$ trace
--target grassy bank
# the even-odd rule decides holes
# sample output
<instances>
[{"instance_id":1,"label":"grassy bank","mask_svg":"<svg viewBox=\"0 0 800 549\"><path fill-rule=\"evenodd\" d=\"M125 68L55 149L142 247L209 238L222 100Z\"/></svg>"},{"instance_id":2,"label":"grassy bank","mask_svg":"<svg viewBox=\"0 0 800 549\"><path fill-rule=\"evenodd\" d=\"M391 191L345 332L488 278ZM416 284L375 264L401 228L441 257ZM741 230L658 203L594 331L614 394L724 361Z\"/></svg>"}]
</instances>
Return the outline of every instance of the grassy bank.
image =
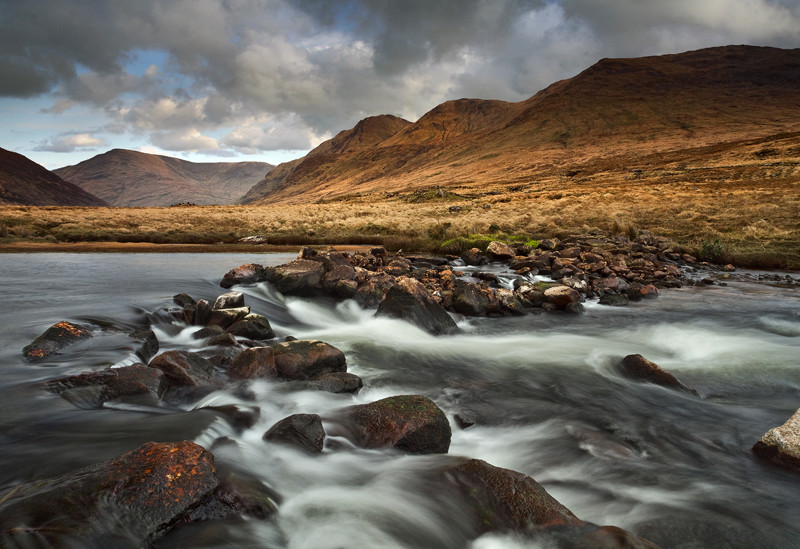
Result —
<instances>
[{"instance_id":1,"label":"grassy bank","mask_svg":"<svg viewBox=\"0 0 800 549\"><path fill-rule=\"evenodd\" d=\"M663 235L706 259L752 267L800 269L800 195L773 196L750 189L704 190L657 186L637 187L635 193L621 186L607 185L603 190L577 185L569 192L557 192L544 186L536 191L526 189L501 195L475 196L430 193L411 201L401 196L376 201L376 197L355 197L331 203L270 206L185 206L166 208L95 208L0 206L0 246L21 242L58 243L100 242L207 245L204 251L212 251L221 244L231 245L246 236L263 235L271 246L381 244L390 249L420 252L456 252L468 244L496 237L526 241L577 233L605 232L635 236L641 229Z\"/></svg>"}]
</instances>

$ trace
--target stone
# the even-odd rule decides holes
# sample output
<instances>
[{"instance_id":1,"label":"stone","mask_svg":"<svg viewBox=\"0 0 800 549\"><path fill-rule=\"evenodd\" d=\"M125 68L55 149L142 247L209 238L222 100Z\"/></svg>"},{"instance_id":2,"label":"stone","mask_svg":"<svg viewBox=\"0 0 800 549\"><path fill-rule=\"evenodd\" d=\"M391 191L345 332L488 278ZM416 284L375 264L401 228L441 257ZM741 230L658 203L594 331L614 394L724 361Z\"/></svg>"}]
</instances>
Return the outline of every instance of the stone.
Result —
<instances>
[{"instance_id":1,"label":"stone","mask_svg":"<svg viewBox=\"0 0 800 549\"><path fill-rule=\"evenodd\" d=\"M27 361L32 362L41 360L52 354L60 351L80 341L91 338L93 334L91 327L86 325L74 323L66 321L62 321L53 325L31 343L23 348L23 355Z\"/></svg>"},{"instance_id":2,"label":"stone","mask_svg":"<svg viewBox=\"0 0 800 549\"><path fill-rule=\"evenodd\" d=\"M488 259L479 248L472 248L462 253L460 257L465 264L471 266L477 266L484 265L488 263Z\"/></svg>"},{"instance_id":3,"label":"stone","mask_svg":"<svg viewBox=\"0 0 800 549\"><path fill-rule=\"evenodd\" d=\"M246 379L269 378L274 379L278 377L275 360L275 354L273 348L269 347L252 347L240 352L228 367L227 372L228 377L235 379Z\"/></svg>"},{"instance_id":4,"label":"stone","mask_svg":"<svg viewBox=\"0 0 800 549\"><path fill-rule=\"evenodd\" d=\"M366 271L361 274L364 278L363 282L359 283L353 297L360 306L364 308L369 308L378 307L385 297L390 288L396 285L398 282L396 278L386 273L375 273Z\"/></svg>"},{"instance_id":5,"label":"stone","mask_svg":"<svg viewBox=\"0 0 800 549\"><path fill-rule=\"evenodd\" d=\"M223 276L219 286L227 289L236 285L253 284L265 281L268 273L267 269L261 265L255 264L245 264L231 270Z\"/></svg>"},{"instance_id":6,"label":"stone","mask_svg":"<svg viewBox=\"0 0 800 549\"><path fill-rule=\"evenodd\" d=\"M325 433L320 416L316 414L295 414L281 420L270 428L263 436L263 440L278 443L292 445L307 453L321 453L324 445Z\"/></svg>"},{"instance_id":7,"label":"stone","mask_svg":"<svg viewBox=\"0 0 800 549\"><path fill-rule=\"evenodd\" d=\"M319 295L323 293L322 278L325 273L324 265L320 262L309 259L298 259L277 267L268 272L268 281L273 284L278 291L284 294L307 296Z\"/></svg>"},{"instance_id":8,"label":"stone","mask_svg":"<svg viewBox=\"0 0 800 549\"><path fill-rule=\"evenodd\" d=\"M544 296L547 301L552 304L558 309L562 310L566 309L568 305L580 302L580 294L575 289L562 285L547 288L544 292Z\"/></svg>"},{"instance_id":9,"label":"stone","mask_svg":"<svg viewBox=\"0 0 800 549\"><path fill-rule=\"evenodd\" d=\"M95 372L90 372L58 379L48 382L45 386L52 392L58 394L82 408L102 407L102 403L125 396L151 394L156 402L162 396L168 385L165 375L162 371L139 364L115 368L109 368Z\"/></svg>"},{"instance_id":10,"label":"stone","mask_svg":"<svg viewBox=\"0 0 800 549\"><path fill-rule=\"evenodd\" d=\"M308 383L308 388L314 390L319 390L334 393L343 393L354 394L358 393L363 386L363 382L361 378L354 374L346 372L334 372L325 374L316 377Z\"/></svg>"},{"instance_id":11,"label":"stone","mask_svg":"<svg viewBox=\"0 0 800 549\"><path fill-rule=\"evenodd\" d=\"M216 310L221 309L232 309L245 307L244 293L240 292L228 292L217 297L213 306L212 309Z\"/></svg>"},{"instance_id":12,"label":"stone","mask_svg":"<svg viewBox=\"0 0 800 549\"><path fill-rule=\"evenodd\" d=\"M514 257L516 253L509 245L499 241L491 241L487 247L486 254L494 260L506 261Z\"/></svg>"},{"instance_id":13,"label":"stone","mask_svg":"<svg viewBox=\"0 0 800 549\"><path fill-rule=\"evenodd\" d=\"M394 286L387 291L385 297L379 306L375 315L406 320L425 331L434 335L449 334L456 332L458 328L455 322L440 304L435 301L421 282L411 278L403 278Z\"/></svg>"},{"instance_id":14,"label":"stone","mask_svg":"<svg viewBox=\"0 0 800 549\"><path fill-rule=\"evenodd\" d=\"M278 376L285 379L298 380L309 380L325 374L346 371L346 359L344 353L335 347L325 342L297 340L280 343L272 347L275 357L275 366Z\"/></svg>"},{"instance_id":15,"label":"stone","mask_svg":"<svg viewBox=\"0 0 800 549\"><path fill-rule=\"evenodd\" d=\"M761 458L769 461L785 468L800 472L800 408L781 426L769 429L753 447L753 452Z\"/></svg>"},{"instance_id":16,"label":"stone","mask_svg":"<svg viewBox=\"0 0 800 549\"><path fill-rule=\"evenodd\" d=\"M249 307L239 307L241 308L212 309L206 324L212 326L216 325L226 329L245 317L251 313Z\"/></svg>"},{"instance_id":17,"label":"stone","mask_svg":"<svg viewBox=\"0 0 800 549\"><path fill-rule=\"evenodd\" d=\"M196 307L194 312L194 316L192 321L194 325L206 326L209 322L212 309L208 302L202 299L197 301Z\"/></svg>"},{"instance_id":18,"label":"stone","mask_svg":"<svg viewBox=\"0 0 800 549\"><path fill-rule=\"evenodd\" d=\"M332 434L340 434L358 446L364 448L395 448L410 454L447 453L452 435L449 423L443 411L431 399L418 395L403 395L382 399L371 403L353 406L340 410L336 415L337 425L342 432Z\"/></svg>"},{"instance_id":19,"label":"stone","mask_svg":"<svg viewBox=\"0 0 800 549\"><path fill-rule=\"evenodd\" d=\"M457 280L453 289L453 309L457 312L466 316L481 316L486 314L491 301L492 293L490 289L461 280Z\"/></svg>"},{"instance_id":20,"label":"stone","mask_svg":"<svg viewBox=\"0 0 800 549\"><path fill-rule=\"evenodd\" d=\"M151 358L157 354L159 350L159 344L156 334L150 329L139 329L128 334L130 338L137 341L138 347L135 352L137 357L144 362L148 362Z\"/></svg>"},{"instance_id":21,"label":"stone","mask_svg":"<svg viewBox=\"0 0 800 549\"><path fill-rule=\"evenodd\" d=\"M618 371L625 377L633 380L646 382L670 388L678 389L694 395L698 395L697 391L683 384L672 374L639 354L635 354L624 357L617 366Z\"/></svg>"},{"instance_id":22,"label":"stone","mask_svg":"<svg viewBox=\"0 0 800 549\"><path fill-rule=\"evenodd\" d=\"M172 350L158 355L150 362L149 367L161 370L165 375L171 386L196 386L205 384L211 381L214 371L213 364L198 354L181 350Z\"/></svg>"},{"instance_id":23,"label":"stone","mask_svg":"<svg viewBox=\"0 0 800 549\"><path fill-rule=\"evenodd\" d=\"M602 305L611 306L625 306L629 305L630 301L626 294L605 294L600 298L598 303Z\"/></svg>"},{"instance_id":24,"label":"stone","mask_svg":"<svg viewBox=\"0 0 800 549\"><path fill-rule=\"evenodd\" d=\"M275 338L275 334L267 318L261 315L250 313L235 322L227 328L227 332L235 336L241 337L253 340L265 340Z\"/></svg>"},{"instance_id":25,"label":"stone","mask_svg":"<svg viewBox=\"0 0 800 549\"><path fill-rule=\"evenodd\" d=\"M169 443L150 442L115 459L89 466L61 477L18 485L0 493L0 528L7 543L13 535L13 546L77 547L89 545L99 547L144 547L170 529L175 524L186 520L190 511L212 495L218 485L213 455L192 441Z\"/></svg>"},{"instance_id":26,"label":"stone","mask_svg":"<svg viewBox=\"0 0 800 549\"><path fill-rule=\"evenodd\" d=\"M218 413L226 419L237 432L241 432L254 426L260 417L261 413L261 409L256 406L249 406L237 404L228 404L230 405L210 406L206 406L199 409L210 410Z\"/></svg>"}]
</instances>

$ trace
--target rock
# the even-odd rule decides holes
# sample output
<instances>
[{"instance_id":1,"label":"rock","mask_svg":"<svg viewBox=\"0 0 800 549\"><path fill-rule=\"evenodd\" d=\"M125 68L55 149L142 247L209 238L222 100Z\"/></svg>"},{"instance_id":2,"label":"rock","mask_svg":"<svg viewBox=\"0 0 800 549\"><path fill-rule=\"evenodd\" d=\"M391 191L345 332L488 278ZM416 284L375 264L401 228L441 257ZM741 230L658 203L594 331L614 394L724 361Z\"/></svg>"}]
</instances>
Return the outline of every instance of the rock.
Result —
<instances>
[{"instance_id":1,"label":"rock","mask_svg":"<svg viewBox=\"0 0 800 549\"><path fill-rule=\"evenodd\" d=\"M445 475L450 484L455 487L471 511L471 521L480 534L495 531L529 532L549 527L580 526L585 524L568 509L547 493L545 489L533 479L521 473L507 469L496 467L482 460L472 459L446 471Z\"/></svg>"},{"instance_id":2,"label":"rock","mask_svg":"<svg viewBox=\"0 0 800 549\"><path fill-rule=\"evenodd\" d=\"M196 386L210 382L214 372L213 364L198 354L181 350L172 350L158 355L150 362L149 367L161 370L165 375L171 386Z\"/></svg>"},{"instance_id":3,"label":"rock","mask_svg":"<svg viewBox=\"0 0 800 549\"><path fill-rule=\"evenodd\" d=\"M396 285L398 282L396 278L386 273L381 273L363 272L364 280L358 284L357 289L353 297L360 306L364 308L369 308L378 307L386 295L389 289ZM357 278L359 273L357 272Z\"/></svg>"},{"instance_id":4,"label":"rock","mask_svg":"<svg viewBox=\"0 0 800 549\"><path fill-rule=\"evenodd\" d=\"M323 294L322 278L325 273L325 268L321 262L308 259L298 259L289 263L276 267L269 272L267 278L276 288L280 292L285 294L311 296Z\"/></svg>"},{"instance_id":5,"label":"rock","mask_svg":"<svg viewBox=\"0 0 800 549\"><path fill-rule=\"evenodd\" d=\"M159 344L156 334L150 329L139 329L128 334L130 338L139 341L139 346L135 353L138 358L144 362L148 362L159 350Z\"/></svg>"},{"instance_id":6,"label":"rock","mask_svg":"<svg viewBox=\"0 0 800 549\"><path fill-rule=\"evenodd\" d=\"M516 253L509 245L499 241L491 241L488 246L486 252L493 260L506 261L514 257Z\"/></svg>"},{"instance_id":7,"label":"rock","mask_svg":"<svg viewBox=\"0 0 800 549\"><path fill-rule=\"evenodd\" d=\"M148 443L115 459L97 464L57 478L17 485L0 493L0 530L6 543L13 536L12 547L75 547L79 546L108 547L144 547L178 523L187 519L190 511L212 495L218 484L213 456L199 445L188 441L172 443Z\"/></svg>"},{"instance_id":8,"label":"rock","mask_svg":"<svg viewBox=\"0 0 800 549\"><path fill-rule=\"evenodd\" d=\"M232 309L245 307L244 294L240 292L228 292L217 297L213 306L212 309L216 310L221 309Z\"/></svg>"},{"instance_id":9,"label":"rock","mask_svg":"<svg viewBox=\"0 0 800 549\"><path fill-rule=\"evenodd\" d=\"M639 354L625 356L617 366L618 371L625 377L633 380L647 382L666 387L678 389L694 395L698 395L697 391L683 384L673 375L656 364L648 360Z\"/></svg>"},{"instance_id":10,"label":"rock","mask_svg":"<svg viewBox=\"0 0 800 549\"><path fill-rule=\"evenodd\" d=\"M325 374L346 371L346 359L344 353L332 345L319 341L298 341L281 342L272 348L275 355L275 365L278 376L286 379L299 380L309 380Z\"/></svg>"},{"instance_id":11,"label":"rock","mask_svg":"<svg viewBox=\"0 0 800 549\"><path fill-rule=\"evenodd\" d=\"M323 448L325 433L320 416L316 414L295 414L281 420L270 428L263 436L263 440L291 445L309 453L321 453Z\"/></svg>"},{"instance_id":12,"label":"rock","mask_svg":"<svg viewBox=\"0 0 800 549\"><path fill-rule=\"evenodd\" d=\"M339 411L337 418L343 435L358 446L365 448L396 448L410 454L447 453L450 444L451 432L449 423L443 411L427 397L416 395L405 395L386 398L367 404L352 406Z\"/></svg>"},{"instance_id":13,"label":"rock","mask_svg":"<svg viewBox=\"0 0 800 549\"><path fill-rule=\"evenodd\" d=\"M62 350L80 341L91 338L93 333L90 326L62 321L53 325L31 343L23 348L23 355L27 361L32 362L44 359L51 354Z\"/></svg>"},{"instance_id":14,"label":"rock","mask_svg":"<svg viewBox=\"0 0 800 549\"><path fill-rule=\"evenodd\" d=\"M54 380L47 383L46 387L51 391L62 396L82 408L99 407L105 402L124 396L151 394L157 402L165 391L168 384L163 372L154 368L150 368L142 364L136 364L118 368L110 368L96 372L91 372ZM92 388L89 392L86 388ZM73 391L77 388L82 390Z\"/></svg>"},{"instance_id":15,"label":"rock","mask_svg":"<svg viewBox=\"0 0 800 549\"><path fill-rule=\"evenodd\" d=\"M192 321L194 325L206 326L209 322L212 311L211 307L207 301L202 299L197 302L194 314L194 317Z\"/></svg>"},{"instance_id":16,"label":"rock","mask_svg":"<svg viewBox=\"0 0 800 549\"><path fill-rule=\"evenodd\" d=\"M657 288L653 285L648 284L642 287L639 292L643 298L648 299L653 299L659 297L659 292Z\"/></svg>"},{"instance_id":17,"label":"rock","mask_svg":"<svg viewBox=\"0 0 800 549\"><path fill-rule=\"evenodd\" d=\"M327 293L335 295L337 297L351 297L357 285L355 281L356 272L354 267L348 263L348 264L333 265L322 277L322 286ZM341 284L344 282L353 282L353 285L345 284ZM352 287L352 292L350 289Z\"/></svg>"},{"instance_id":18,"label":"rock","mask_svg":"<svg viewBox=\"0 0 800 549\"><path fill-rule=\"evenodd\" d=\"M581 302L580 301L580 294L575 289L562 285L551 287L544 291L544 296L547 301L552 304L558 309L562 310L566 309L569 305Z\"/></svg>"},{"instance_id":19,"label":"rock","mask_svg":"<svg viewBox=\"0 0 800 549\"><path fill-rule=\"evenodd\" d=\"M473 248L462 253L460 257L466 265L474 266L478 266L483 265L488 263L487 257L477 248Z\"/></svg>"},{"instance_id":20,"label":"rock","mask_svg":"<svg viewBox=\"0 0 800 549\"><path fill-rule=\"evenodd\" d=\"M211 325L213 326L208 326L197 331L192 334L192 339L202 340L209 339L217 337L226 333L225 329L221 327L216 325Z\"/></svg>"},{"instance_id":21,"label":"rock","mask_svg":"<svg viewBox=\"0 0 800 549\"><path fill-rule=\"evenodd\" d=\"M613 526L599 527L581 520L554 498L532 478L519 472L493 466L482 460L473 459L445 470L442 474L451 489L455 489L455 497L460 499L468 510L468 515L475 536L490 532L513 532L531 537L545 547L568 547L574 549L659 549L656 545L645 539Z\"/></svg>"},{"instance_id":22,"label":"rock","mask_svg":"<svg viewBox=\"0 0 800 549\"><path fill-rule=\"evenodd\" d=\"M753 447L753 452L760 457L783 467L800 472L800 410L797 410L782 426L769 429Z\"/></svg>"},{"instance_id":23,"label":"rock","mask_svg":"<svg viewBox=\"0 0 800 549\"><path fill-rule=\"evenodd\" d=\"M219 286L226 288L230 288L235 285L246 284L252 284L265 281L267 277L267 269L261 265L255 264L245 264L231 270L223 276Z\"/></svg>"},{"instance_id":24,"label":"rock","mask_svg":"<svg viewBox=\"0 0 800 549\"><path fill-rule=\"evenodd\" d=\"M625 306L629 305L630 301L626 295L622 294L604 294L599 300L599 304L609 306Z\"/></svg>"},{"instance_id":25,"label":"rock","mask_svg":"<svg viewBox=\"0 0 800 549\"><path fill-rule=\"evenodd\" d=\"M241 308L212 309L206 324L219 326L226 329L245 317L251 313L249 307L239 307Z\"/></svg>"},{"instance_id":26,"label":"rock","mask_svg":"<svg viewBox=\"0 0 800 549\"><path fill-rule=\"evenodd\" d=\"M545 251L553 251L557 250L560 244L559 239L555 238L545 239L540 241L538 248Z\"/></svg>"},{"instance_id":27,"label":"rock","mask_svg":"<svg viewBox=\"0 0 800 549\"><path fill-rule=\"evenodd\" d=\"M276 369L275 358L275 354L272 347L252 347L240 352L227 369L227 374L230 378L237 379L277 378L278 374Z\"/></svg>"},{"instance_id":28,"label":"rock","mask_svg":"<svg viewBox=\"0 0 800 549\"><path fill-rule=\"evenodd\" d=\"M335 372L331 373L325 374L316 377L308 383L308 389L319 390L334 393L347 393L354 394L358 393L363 386L363 381L359 376L346 372Z\"/></svg>"},{"instance_id":29,"label":"rock","mask_svg":"<svg viewBox=\"0 0 800 549\"><path fill-rule=\"evenodd\" d=\"M403 278L394 286L388 290L385 297L379 306L376 315L403 319L434 335L455 333L458 329L454 321L440 304L435 301L430 295L423 284L412 278Z\"/></svg>"},{"instance_id":30,"label":"rock","mask_svg":"<svg viewBox=\"0 0 800 549\"><path fill-rule=\"evenodd\" d=\"M267 318L261 315L251 313L238 320L228 327L227 332L236 336L254 340L265 340L274 338L275 334Z\"/></svg>"},{"instance_id":31,"label":"rock","mask_svg":"<svg viewBox=\"0 0 800 549\"><path fill-rule=\"evenodd\" d=\"M482 288L478 285L469 283L462 280L457 280L453 289L453 309L459 313L468 316L478 316L485 315L489 306L491 299L491 291L487 288Z\"/></svg>"},{"instance_id":32,"label":"rock","mask_svg":"<svg viewBox=\"0 0 800 549\"><path fill-rule=\"evenodd\" d=\"M260 417L261 413L261 409L256 406L248 406L236 404L229 404L231 405L211 406L202 407L203 410L210 410L218 413L226 419L237 432L241 432L254 426Z\"/></svg>"}]
</instances>

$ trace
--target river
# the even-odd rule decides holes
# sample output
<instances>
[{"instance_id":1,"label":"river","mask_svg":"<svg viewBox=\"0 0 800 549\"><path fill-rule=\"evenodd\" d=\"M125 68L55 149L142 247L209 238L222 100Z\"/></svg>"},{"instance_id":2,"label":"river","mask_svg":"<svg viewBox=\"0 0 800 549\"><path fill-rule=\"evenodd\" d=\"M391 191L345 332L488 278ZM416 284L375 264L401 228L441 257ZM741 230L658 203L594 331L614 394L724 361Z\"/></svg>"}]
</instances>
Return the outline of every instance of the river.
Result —
<instances>
[{"instance_id":1,"label":"river","mask_svg":"<svg viewBox=\"0 0 800 549\"><path fill-rule=\"evenodd\" d=\"M325 341L345 351L349 371L362 377L366 386L357 396L290 390L279 382L252 382L247 398L237 391L218 391L187 404L184 413L159 414L135 409L83 410L44 390L41 381L133 361L129 343L113 334L91 340L39 364L25 363L20 350L58 320L85 320L128 328L143 326L179 292L211 300L224 291L217 285L224 272L243 263L281 264L293 257L285 254L0 254L0 277L3 287L0 311L0 487L57 475L126 452L148 441L192 440L207 447L223 435L236 441L213 450L220 465L254 474L281 497L280 512L271 519L197 525L183 528L157 542L156 547L373 548L511 548L532 546L511 535L486 535L474 541L465 540L456 516L418 480L448 456L404 456L394 452L341 450L332 445L316 458L261 441L263 433L276 421L295 412L325 414L337 408L399 394L423 394L434 400L450 417L454 433L449 454L476 458L530 475L583 520L626 528L667 548L800 547L800 494L797 475L755 459L750 449L767 429L781 424L800 407L800 289L733 279L728 285L664 290L659 298L616 309L589 303L584 315L545 314L520 317L459 319L460 334L435 338L399 320L380 318L350 303L282 297L264 285L241 288L251 309L268 317L277 334ZM616 360L633 352L644 355L699 391L701 397L621 378L612 367ZM191 409L229 403L256 405L262 409L257 425L240 433ZM177 325L156 329L162 350L198 343ZM474 417L476 425L461 430L452 418L458 412Z\"/></svg>"}]
</instances>

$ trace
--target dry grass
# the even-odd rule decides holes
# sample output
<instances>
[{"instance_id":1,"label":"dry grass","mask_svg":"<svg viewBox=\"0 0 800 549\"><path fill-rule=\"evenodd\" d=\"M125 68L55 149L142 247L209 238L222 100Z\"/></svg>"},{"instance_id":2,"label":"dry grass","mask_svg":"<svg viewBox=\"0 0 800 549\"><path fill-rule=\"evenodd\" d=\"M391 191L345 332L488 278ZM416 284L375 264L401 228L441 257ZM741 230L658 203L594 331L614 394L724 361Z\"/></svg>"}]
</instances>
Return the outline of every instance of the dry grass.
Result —
<instances>
[{"instance_id":1,"label":"dry grass","mask_svg":"<svg viewBox=\"0 0 800 549\"><path fill-rule=\"evenodd\" d=\"M363 193L324 203L262 206L206 206L138 209L0 206L0 241L95 242L99 241L208 244L231 243L245 236L264 235L274 244L380 244L409 251L438 251L445 240L465 235L506 233L528 239L600 231L634 236L643 229L668 237L697 253L718 240L723 254L717 259L734 261L742 266L800 269L800 138L796 134L785 140L772 139L767 146L759 141L629 159L617 158L539 171L534 177L505 184L488 183L480 187L447 186L440 194L438 186L423 190L415 187L389 196L384 192Z\"/></svg>"}]
</instances>

